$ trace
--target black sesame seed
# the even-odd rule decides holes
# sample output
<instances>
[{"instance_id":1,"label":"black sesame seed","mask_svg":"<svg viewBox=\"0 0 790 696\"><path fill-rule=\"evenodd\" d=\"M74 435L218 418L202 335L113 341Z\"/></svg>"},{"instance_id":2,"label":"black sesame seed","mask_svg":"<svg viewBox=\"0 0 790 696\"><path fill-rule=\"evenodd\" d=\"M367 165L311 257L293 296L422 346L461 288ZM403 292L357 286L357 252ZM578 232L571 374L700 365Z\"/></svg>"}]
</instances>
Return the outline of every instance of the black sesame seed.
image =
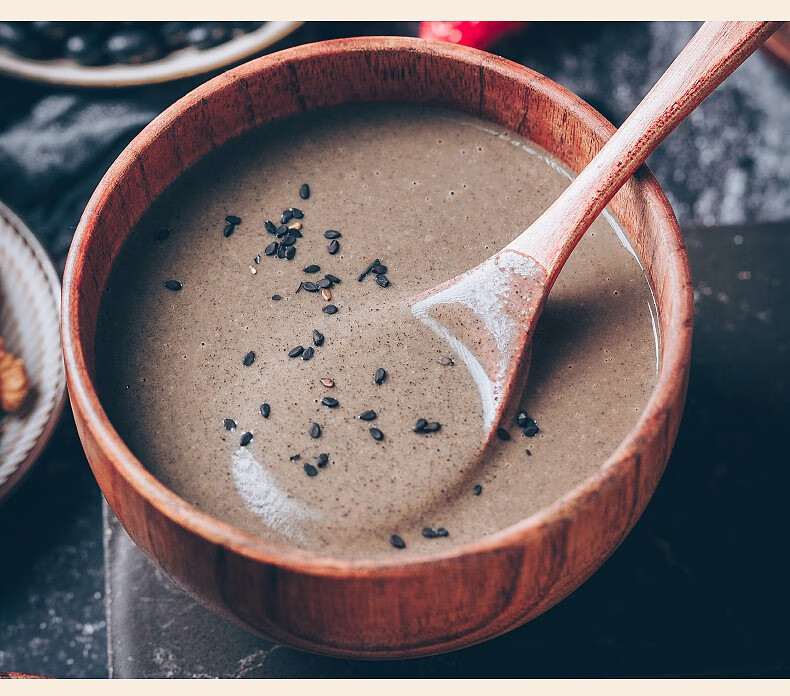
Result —
<instances>
[{"instance_id":1,"label":"black sesame seed","mask_svg":"<svg viewBox=\"0 0 790 696\"><path fill-rule=\"evenodd\" d=\"M482 494L483 489L482 485L478 484L476 484L473 489L474 496L478 496Z\"/></svg>"},{"instance_id":2,"label":"black sesame seed","mask_svg":"<svg viewBox=\"0 0 790 696\"><path fill-rule=\"evenodd\" d=\"M327 274L326 273L325 278L332 282L333 284L337 284L341 283L341 281L338 277L331 274Z\"/></svg>"},{"instance_id":3,"label":"black sesame seed","mask_svg":"<svg viewBox=\"0 0 790 696\"><path fill-rule=\"evenodd\" d=\"M235 225L237 225L241 223L241 218L235 215L227 215L225 218L226 222Z\"/></svg>"},{"instance_id":4,"label":"black sesame seed","mask_svg":"<svg viewBox=\"0 0 790 696\"><path fill-rule=\"evenodd\" d=\"M294 454L296 455L291 455L289 458L290 461L297 461L301 459L301 455L299 454Z\"/></svg>"},{"instance_id":5,"label":"black sesame seed","mask_svg":"<svg viewBox=\"0 0 790 696\"><path fill-rule=\"evenodd\" d=\"M317 458L316 466L320 468L324 468L329 461L329 455L326 453L320 453Z\"/></svg>"},{"instance_id":6,"label":"black sesame seed","mask_svg":"<svg viewBox=\"0 0 790 696\"><path fill-rule=\"evenodd\" d=\"M529 418L527 414L524 410L520 410L516 416L516 423L518 427L523 428L528 424Z\"/></svg>"},{"instance_id":7,"label":"black sesame seed","mask_svg":"<svg viewBox=\"0 0 790 696\"><path fill-rule=\"evenodd\" d=\"M376 275L375 279L377 284L384 289L390 285L390 282L386 276L387 275Z\"/></svg>"},{"instance_id":8,"label":"black sesame seed","mask_svg":"<svg viewBox=\"0 0 790 696\"><path fill-rule=\"evenodd\" d=\"M305 183L301 185L299 192L300 197L305 200L310 199L310 189L309 185Z\"/></svg>"},{"instance_id":9,"label":"black sesame seed","mask_svg":"<svg viewBox=\"0 0 790 696\"><path fill-rule=\"evenodd\" d=\"M423 432L428 424L428 420L421 418L416 421L414 428L413 427L414 432L419 432L417 433Z\"/></svg>"},{"instance_id":10,"label":"black sesame seed","mask_svg":"<svg viewBox=\"0 0 790 696\"><path fill-rule=\"evenodd\" d=\"M405 542L398 534L393 534L390 538L390 542L392 546L398 549L403 549L407 546Z\"/></svg>"},{"instance_id":11,"label":"black sesame seed","mask_svg":"<svg viewBox=\"0 0 790 696\"><path fill-rule=\"evenodd\" d=\"M532 418L527 418L527 422L523 429L523 434L528 437L533 437L538 434L539 428L536 422Z\"/></svg>"},{"instance_id":12,"label":"black sesame seed","mask_svg":"<svg viewBox=\"0 0 790 696\"><path fill-rule=\"evenodd\" d=\"M374 440L378 441L382 441L384 439L384 435L381 430L375 427L370 427L370 433Z\"/></svg>"},{"instance_id":13,"label":"black sesame seed","mask_svg":"<svg viewBox=\"0 0 790 696\"><path fill-rule=\"evenodd\" d=\"M277 232L277 227L274 222L270 221L272 220L267 220L264 224L265 231L271 234L276 234Z\"/></svg>"},{"instance_id":14,"label":"black sesame seed","mask_svg":"<svg viewBox=\"0 0 790 696\"><path fill-rule=\"evenodd\" d=\"M381 275L386 274L388 269L384 264L379 263L369 270L375 275Z\"/></svg>"},{"instance_id":15,"label":"black sesame seed","mask_svg":"<svg viewBox=\"0 0 790 696\"><path fill-rule=\"evenodd\" d=\"M421 532L422 536L428 539L436 538L437 535L436 530L428 527L424 527Z\"/></svg>"},{"instance_id":16,"label":"black sesame seed","mask_svg":"<svg viewBox=\"0 0 790 696\"><path fill-rule=\"evenodd\" d=\"M342 236L340 232L336 230L328 230L324 232L324 236L326 239L333 240L340 238Z\"/></svg>"},{"instance_id":17,"label":"black sesame seed","mask_svg":"<svg viewBox=\"0 0 790 696\"><path fill-rule=\"evenodd\" d=\"M312 334L312 338L315 345L319 347L323 345L324 341L324 335L319 331L314 329Z\"/></svg>"},{"instance_id":18,"label":"black sesame seed","mask_svg":"<svg viewBox=\"0 0 790 696\"><path fill-rule=\"evenodd\" d=\"M360 414L359 418L364 421L371 421L376 419L377 415L375 411L371 410L367 410Z\"/></svg>"},{"instance_id":19,"label":"black sesame seed","mask_svg":"<svg viewBox=\"0 0 790 696\"><path fill-rule=\"evenodd\" d=\"M382 368L378 368L374 375L374 384L380 385L386 380L387 376L387 372Z\"/></svg>"},{"instance_id":20,"label":"black sesame seed","mask_svg":"<svg viewBox=\"0 0 790 696\"><path fill-rule=\"evenodd\" d=\"M449 536L449 534L448 530L442 527L441 527L436 530L436 536L439 537L445 537Z\"/></svg>"},{"instance_id":21,"label":"black sesame seed","mask_svg":"<svg viewBox=\"0 0 790 696\"><path fill-rule=\"evenodd\" d=\"M254 435L250 432L245 432L242 436L240 440L240 444L242 447L246 447L252 440Z\"/></svg>"},{"instance_id":22,"label":"black sesame seed","mask_svg":"<svg viewBox=\"0 0 790 696\"><path fill-rule=\"evenodd\" d=\"M320 266L316 264L310 264L303 269L303 273L304 272L308 274L312 274L316 273L320 271Z\"/></svg>"},{"instance_id":23,"label":"black sesame seed","mask_svg":"<svg viewBox=\"0 0 790 696\"><path fill-rule=\"evenodd\" d=\"M282 298L282 296L278 294L276 294L272 296L272 300L276 301L280 301Z\"/></svg>"},{"instance_id":24,"label":"black sesame seed","mask_svg":"<svg viewBox=\"0 0 790 696\"><path fill-rule=\"evenodd\" d=\"M293 217L293 213L289 208L288 210L284 210L281 215L281 223L284 225L290 221Z\"/></svg>"},{"instance_id":25,"label":"black sesame seed","mask_svg":"<svg viewBox=\"0 0 790 696\"><path fill-rule=\"evenodd\" d=\"M332 397L322 397L321 402L324 405L330 408L338 407L339 401Z\"/></svg>"},{"instance_id":26,"label":"black sesame seed","mask_svg":"<svg viewBox=\"0 0 790 696\"><path fill-rule=\"evenodd\" d=\"M314 353L314 348L311 347L307 347L309 348L305 349L302 355L302 359L305 361L309 360L313 357Z\"/></svg>"},{"instance_id":27,"label":"black sesame seed","mask_svg":"<svg viewBox=\"0 0 790 696\"><path fill-rule=\"evenodd\" d=\"M380 263L380 259L376 259L371 262L367 268L360 274L358 278L358 282L362 282L365 278L371 271L372 269Z\"/></svg>"},{"instance_id":28,"label":"black sesame seed","mask_svg":"<svg viewBox=\"0 0 790 696\"><path fill-rule=\"evenodd\" d=\"M281 259L285 258L286 253L287 249L285 246L279 245L278 246L276 256Z\"/></svg>"},{"instance_id":29,"label":"black sesame seed","mask_svg":"<svg viewBox=\"0 0 790 696\"><path fill-rule=\"evenodd\" d=\"M437 422L428 422L426 426L423 428L423 432L427 433L431 433L438 432L441 428L441 424Z\"/></svg>"},{"instance_id":30,"label":"black sesame seed","mask_svg":"<svg viewBox=\"0 0 790 696\"><path fill-rule=\"evenodd\" d=\"M285 253L285 257L287 260L291 260L295 257L296 253L296 248L292 246L288 247Z\"/></svg>"},{"instance_id":31,"label":"black sesame seed","mask_svg":"<svg viewBox=\"0 0 790 696\"><path fill-rule=\"evenodd\" d=\"M271 407L268 403L264 402L265 403L262 403L260 407L260 411L263 417L268 419L270 415L271 411Z\"/></svg>"},{"instance_id":32,"label":"black sesame seed","mask_svg":"<svg viewBox=\"0 0 790 696\"><path fill-rule=\"evenodd\" d=\"M286 246L293 246L297 239L294 234L288 232L282 239L282 244Z\"/></svg>"},{"instance_id":33,"label":"black sesame seed","mask_svg":"<svg viewBox=\"0 0 790 696\"><path fill-rule=\"evenodd\" d=\"M223 231L223 235L226 239L227 238L231 236L235 230L235 225L232 223L228 222L225 227Z\"/></svg>"},{"instance_id":34,"label":"black sesame seed","mask_svg":"<svg viewBox=\"0 0 790 696\"><path fill-rule=\"evenodd\" d=\"M328 246L328 252L330 255L334 255L339 252L340 247L339 243L337 240L333 240Z\"/></svg>"},{"instance_id":35,"label":"black sesame seed","mask_svg":"<svg viewBox=\"0 0 790 696\"><path fill-rule=\"evenodd\" d=\"M277 242L272 242L265 248L264 253L267 256L271 256L275 255L278 251L279 245Z\"/></svg>"},{"instance_id":36,"label":"black sesame seed","mask_svg":"<svg viewBox=\"0 0 790 696\"><path fill-rule=\"evenodd\" d=\"M297 229L291 229L290 232L294 237L299 238L303 238L303 235L301 231Z\"/></svg>"},{"instance_id":37,"label":"black sesame seed","mask_svg":"<svg viewBox=\"0 0 790 696\"><path fill-rule=\"evenodd\" d=\"M250 351L244 356L243 360L243 364L246 366L251 366L253 363L255 359L255 353L254 351Z\"/></svg>"},{"instance_id":38,"label":"black sesame seed","mask_svg":"<svg viewBox=\"0 0 790 696\"><path fill-rule=\"evenodd\" d=\"M315 282L306 281L301 283L301 287L305 290L313 293L318 292L319 288Z\"/></svg>"},{"instance_id":39,"label":"black sesame seed","mask_svg":"<svg viewBox=\"0 0 790 696\"><path fill-rule=\"evenodd\" d=\"M337 313L338 309L335 305L331 304L323 307L322 310L323 313L331 315Z\"/></svg>"},{"instance_id":40,"label":"black sesame seed","mask_svg":"<svg viewBox=\"0 0 790 696\"><path fill-rule=\"evenodd\" d=\"M293 218L299 220L303 219L304 215L304 214L300 209L293 207L289 209L291 213Z\"/></svg>"},{"instance_id":41,"label":"black sesame seed","mask_svg":"<svg viewBox=\"0 0 790 696\"><path fill-rule=\"evenodd\" d=\"M316 439L321 436L321 428L319 424L313 423L310 427L308 432L311 438Z\"/></svg>"},{"instance_id":42,"label":"black sesame seed","mask_svg":"<svg viewBox=\"0 0 790 696\"><path fill-rule=\"evenodd\" d=\"M304 350L303 346L299 345L290 350L288 354L289 358L295 358L301 356L304 351Z\"/></svg>"},{"instance_id":43,"label":"black sesame seed","mask_svg":"<svg viewBox=\"0 0 790 696\"><path fill-rule=\"evenodd\" d=\"M172 279L164 281L164 287L174 292L180 291L183 287L181 283L176 280Z\"/></svg>"},{"instance_id":44,"label":"black sesame seed","mask_svg":"<svg viewBox=\"0 0 790 696\"><path fill-rule=\"evenodd\" d=\"M230 431L234 430L237 426L237 424L235 420L229 418L225 418L227 419L224 419L223 424L226 430Z\"/></svg>"},{"instance_id":45,"label":"black sesame seed","mask_svg":"<svg viewBox=\"0 0 790 696\"><path fill-rule=\"evenodd\" d=\"M321 288L330 288L332 285L332 281L326 278L323 278L316 282L316 286L320 289Z\"/></svg>"},{"instance_id":46,"label":"black sesame seed","mask_svg":"<svg viewBox=\"0 0 790 696\"><path fill-rule=\"evenodd\" d=\"M308 477L315 477L318 473L316 467L306 462L303 466L304 470Z\"/></svg>"},{"instance_id":47,"label":"black sesame seed","mask_svg":"<svg viewBox=\"0 0 790 696\"><path fill-rule=\"evenodd\" d=\"M288 234L290 231L286 225L282 225L278 227L277 226L275 233L278 238L281 238Z\"/></svg>"},{"instance_id":48,"label":"black sesame seed","mask_svg":"<svg viewBox=\"0 0 790 696\"><path fill-rule=\"evenodd\" d=\"M261 262L261 256L258 252L254 258L254 262L257 264L260 264Z\"/></svg>"},{"instance_id":49,"label":"black sesame seed","mask_svg":"<svg viewBox=\"0 0 790 696\"><path fill-rule=\"evenodd\" d=\"M506 441L510 440L510 436L509 432L505 429L500 427L501 428L497 428L496 433L497 437L502 441Z\"/></svg>"}]
</instances>

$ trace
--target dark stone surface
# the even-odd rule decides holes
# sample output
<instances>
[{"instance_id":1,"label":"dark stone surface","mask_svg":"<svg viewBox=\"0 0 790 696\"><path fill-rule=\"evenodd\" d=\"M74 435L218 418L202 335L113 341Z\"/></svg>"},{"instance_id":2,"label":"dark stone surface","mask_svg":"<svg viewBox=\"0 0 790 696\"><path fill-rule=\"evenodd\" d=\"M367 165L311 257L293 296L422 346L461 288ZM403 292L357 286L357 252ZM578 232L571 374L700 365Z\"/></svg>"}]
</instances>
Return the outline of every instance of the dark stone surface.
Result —
<instances>
[{"instance_id":1,"label":"dark stone surface","mask_svg":"<svg viewBox=\"0 0 790 696\"><path fill-rule=\"evenodd\" d=\"M523 629L472 650L437 658L397 663L359 663L306 656L279 647L232 669L246 673L285 676L452 676L788 675L786 628L790 618L785 594L785 498L790 480L783 427L788 418L788 277L785 266L790 254L790 227L781 224L744 230L691 230L688 235L698 310L689 398L677 446L654 500L632 534L606 565L570 598ZM67 416L39 466L0 510L0 669L64 676L98 677L107 675L101 499ZM0 78L0 197L27 220L61 265L83 206L110 161L152 117L203 79L162 86L105 92L50 88ZM649 160L685 227L790 220L790 122L790 78L759 54L749 59ZM694 31L694 23L578 23L537 25L497 46L497 52L543 72L587 99L615 123L622 121ZM415 33L416 24L307 24L288 40L288 44L352 34ZM162 653L159 666L171 664L173 674L212 673L196 667L188 654L172 662Z\"/></svg>"}]
</instances>

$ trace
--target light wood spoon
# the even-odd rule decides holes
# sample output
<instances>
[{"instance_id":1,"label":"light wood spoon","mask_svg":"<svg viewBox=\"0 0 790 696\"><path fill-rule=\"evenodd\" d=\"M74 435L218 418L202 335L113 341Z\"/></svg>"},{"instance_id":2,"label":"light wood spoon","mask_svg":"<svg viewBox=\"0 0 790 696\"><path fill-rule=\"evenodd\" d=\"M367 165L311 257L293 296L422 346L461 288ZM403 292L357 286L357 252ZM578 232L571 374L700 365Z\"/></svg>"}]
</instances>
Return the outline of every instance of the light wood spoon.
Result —
<instances>
[{"instance_id":1,"label":"light wood spoon","mask_svg":"<svg viewBox=\"0 0 790 696\"><path fill-rule=\"evenodd\" d=\"M560 197L527 229L502 250L472 270L413 298L412 312L445 339L465 363L480 390L488 442L499 424L511 415L526 384L531 354L531 340L544 303L559 273L577 243L618 190L673 129L780 26L782 22L706 22L629 117Z\"/></svg>"}]
</instances>

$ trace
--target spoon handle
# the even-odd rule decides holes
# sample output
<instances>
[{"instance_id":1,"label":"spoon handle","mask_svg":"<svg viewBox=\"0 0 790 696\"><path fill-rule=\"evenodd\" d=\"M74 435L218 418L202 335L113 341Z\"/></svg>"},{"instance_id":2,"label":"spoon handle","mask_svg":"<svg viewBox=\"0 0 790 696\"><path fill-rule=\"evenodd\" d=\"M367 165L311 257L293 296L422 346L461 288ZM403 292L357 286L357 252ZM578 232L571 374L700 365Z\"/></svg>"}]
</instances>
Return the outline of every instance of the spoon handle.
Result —
<instances>
[{"instance_id":1,"label":"spoon handle","mask_svg":"<svg viewBox=\"0 0 790 696\"><path fill-rule=\"evenodd\" d=\"M549 288L570 254L588 228L624 183L675 127L679 124L732 72L780 26L783 22L706 22L622 125L560 197L523 233L506 247L529 255L546 268Z\"/></svg>"}]
</instances>

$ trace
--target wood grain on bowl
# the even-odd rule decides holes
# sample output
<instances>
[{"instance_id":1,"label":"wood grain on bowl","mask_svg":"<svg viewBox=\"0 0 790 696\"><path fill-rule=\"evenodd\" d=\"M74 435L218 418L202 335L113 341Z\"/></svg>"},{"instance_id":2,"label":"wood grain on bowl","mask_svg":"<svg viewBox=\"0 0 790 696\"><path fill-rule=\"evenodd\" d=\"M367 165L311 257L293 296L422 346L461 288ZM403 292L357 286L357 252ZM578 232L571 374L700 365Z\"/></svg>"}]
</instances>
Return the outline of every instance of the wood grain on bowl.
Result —
<instances>
[{"instance_id":1,"label":"wood grain on bowl","mask_svg":"<svg viewBox=\"0 0 790 696\"><path fill-rule=\"evenodd\" d=\"M682 236L666 198L650 172L642 166L612 201L611 207L643 261L656 296L662 348L657 385L637 425L595 476L540 513L486 538L436 555L403 560L347 561L282 546L245 533L204 514L175 495L149 473L117 435L100 404L94 386L94 343L99 302L113 262L134 224L162 190L199 158L233 137L273 119L329 105L366 102L406 102L451 107L498 123L539 144L575 172L581 170L615 130L605 119L574 95L529 69L472 49L412 39L362 38L303 46L250 62L203 85L168 109L138 136L111 167L94 194L77 229L64 276L63 339L71 399L79 432L94 474L112 509L135 542L182 588L210 608L252 632L304 650L361 658L387 658L425 655L460 648L498 635L539 615L578 587L616 548L636 522L657 485L675 439L686 393L692 324L691 284Z\"/></svg>"}]
</instances>

